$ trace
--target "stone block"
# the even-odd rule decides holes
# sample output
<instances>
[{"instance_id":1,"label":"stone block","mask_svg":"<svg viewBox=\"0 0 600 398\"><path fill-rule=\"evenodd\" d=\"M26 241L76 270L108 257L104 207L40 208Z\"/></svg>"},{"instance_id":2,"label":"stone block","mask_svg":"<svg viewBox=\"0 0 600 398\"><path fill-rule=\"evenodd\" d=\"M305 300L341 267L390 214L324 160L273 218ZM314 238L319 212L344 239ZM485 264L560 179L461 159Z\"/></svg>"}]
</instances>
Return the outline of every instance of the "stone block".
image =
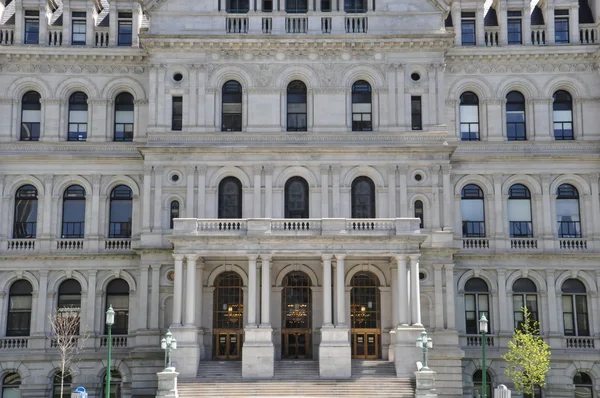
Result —
<instances>
[{"instance_id":1,"label":"stone block","mask_svg":"<svg viewBox=\"0 0 600 398\"><path fill-rule=\"evenodd\" d=\"M435 376L436 372L432 371L419 371L415 372L416 377L416 385L415 398L436 398L438 397L435 386Z\"/></svg>"},{"instance_id":2,"label":"stone block","mask_svg":"<svg viewBox=\"0 0 600 398\"><path fill-rule=\"evenodd\" d=\"M272 340L272 328L246 328L244 332L245 336L244 340L244 344L242 348L242 377L245 379L268 379L273 377L274 371L274 348Z\"/></svg>"},{"instance_id":3,"label":"stone block","mask_svg":"<svg viewBox=\"0 0 600 398\"><path fill-rule=\"evenodd\" d=\"M177 378L179 374L174 368L168 368L161 372L157 372L158 382L158 387L157 391L156 398L178 398L177 382Z\"/></svg>"},{"instance_id":4,"label":"stone block","mask_svg":"<svg viewBox=\"0 0 600 398\"><path fill-rule=\"evenodd\" d=\"M349 379L351 376L351 352L347 328L324 328L320 330L322 339L319 348L319 369L320 377L324 379Z\"/></svg>"}]
</instances>

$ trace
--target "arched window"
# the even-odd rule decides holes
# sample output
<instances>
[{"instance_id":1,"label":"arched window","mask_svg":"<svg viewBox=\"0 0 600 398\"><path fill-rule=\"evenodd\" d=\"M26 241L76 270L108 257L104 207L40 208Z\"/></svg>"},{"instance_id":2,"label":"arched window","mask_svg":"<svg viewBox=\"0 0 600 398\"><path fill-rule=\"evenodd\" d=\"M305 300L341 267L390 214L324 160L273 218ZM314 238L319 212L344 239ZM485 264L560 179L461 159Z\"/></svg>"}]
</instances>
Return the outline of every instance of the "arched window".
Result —
<instances>
[{"instance_id":1,"label":"arched window","mask_svg":"<svg viewBox=\"0 0 600 398\"><path fill-rule=\"evenodd\" d=\"M312 354L311 346L312 312L312 298L311 281L309 277L306 273L299 271L295 271L286 275L282 282L281 301L281 319L282 349L282 358L287 359L298 359L311 358Z\"/></svg>"},{"instance_id":2,"label":"arched window","mask_svg":"<svg viewBox=\"0 0 600 398\"><path fill-rule=\"evenodd\" d=\"M414 202L414 217L420 219L420 223L419 228L424 228L424 208L422 200L418 200Z\"/></svg>"},{"instance_id":3,"label":"arched window","mask_svg":"<svg viewBox=\"0 0 600 398\"><path fill-rule=\"evenodd\" d=\"M34 91L29 91L22 96L21 131L21 141L38 141L40 137L41 107L40 94Z\"/></svg>"},{"instance_id":4,"label":"arched window","mask_svg":"<svg viewBox=\"0 0 600 398\"><path fill-rule=\"evenodd\" d=\"M285 4L286 4L285 12L289 13L306 13L308 10L308 0L286 0Z\"/></svg>"},{"instance_id":5,"label":"arched window","mask_svg":"<svg viewBox=\"0 0 600 398\"><path fill-rule=\"evenodd\" d=\"M218 218L242 218L242 184L236 177L227 177L220 182L218 191L219 199Z\"/></svg>"},{"instance_id":6,"label":"arched window","mask_svg":"<svg viewBox=\"0 0 600 398\"><path fill-rule=\"evenodd\" d=\"M474 394L474 398L479 398L483 396L483 374L481 370L477 370L473 375ZM492 379L490 374L486 371L486 384L485 382L486 396L488 397L492 397Z\"/></svg>"},{"instance_id":7,"label":"arched window","mask_svg":"<svg viewBox=\"0 0 600 398\"><path fill-rule=\"evenodd\" d=\"M469 184L462 189L461 200L462 224L463 237L485 237L485 225L484 202L484 196L480 187L473 184Z\"/></svg>"},{"instance_id":8,"label":"arched window","mask_svg":"<svg viewBox=\"0 0 600 398\"><path fill-rule=\"evenodd\" d=\"M563 282L562 289L562 302L563 312L564 332L565 336L590 336L588 317L588 311L587 292L583 283L577 279L568 279Z\"/></svg>"},{"instance_id":9,"label":"arched window","mask_svg":"<svg viewBox=\"0 0 600 398\"><path fill-rule=\"evenodd\" d=\"M68 134L68 141L85 141L87 137L88 125L88 98L86 94L82 92L75 92L69 97Z\"/></svg>"},{"instance_id":10,"label":"arched window","mask_svg":"<svg viewBox=\"0 0 600 398\"><path fill-rule=\"evenodd\" d=\"M30 336L30 331L32 304L32 286L27 280L18 280L11 285L9 292L9 299L6 336Z\"/></svg>"},{"instance_id":11,"label":"arched window","mask_svg":"<svg viewBox=\"0 0 600 398\"><path fill-rule=\"evenodd\" d=\"M506 99L506 109L507 141L519 141L526 140L526 131L525 108L525 98L519 91L513 91L508 93Z\"/></svg>"},{"instance_id":12,"label":"arched window","mask_svg":"<svg viewBox=\"0 0 600 398\"><path fill-rule=\"evenodd\" d=\"M180 217L180 206L179 201L175 200L170 202L170 229L174 229L174 219Z\"/></svg>"},{"instance_id":13,"label":"arched window","mask_svg":"<svg viewBox=\"0 0 600 398\"><path fill-rule=\"evenodd\" d=\"M556 212L558 227L558 238L581 238L580 208L579 207L579 194L577 189L573 186L569 184L562 184L557 188Z\"/></svg>"},{"instance_id":14,"label":"arched window","mask_svg":"<svg viewBox=\"0 0 600 398\"><path fill-rule=\"evenodd\" d=\"M375 187L373 182L370 178L362 176L355 179L352 183L351 191L352 211L352 218L376 218L375 195Z\"/></svg>"},{"instance_id":15,"label":"arched window","mask_svg":"<svg viewBox=\"0 0 600 398\"><path fill-rule=\"evenodd\" d=\"M465 92L460 97L460 113L459 111L461 139L463 141L477 141L480 139L479 116L479 101L477 95L472 92Z\"/></svg>"},{"instance_id":16,"label":"arched window","mask_svg":"<svg viewBox=\"0 0 600 398\"><path fill-rule=\"evenodd\" d=\"M509 189L508 210L508 217L511 237L533 237L531 206L531 197L529 189L525 186L521 184L515 184Z\"/></svg>"},{"instance_id":17,"label":"arched window","mask_svg":"<svg viewBox=\"0 0 600 398\"><path fill-rule=\"evenodd\" d=\"M36 236L38 207L37 190L33 185L25 185L16 190L15 200L13 238L18 239L34 239Z\"/></svg>"},{"instance_id":18,"label":"arched window","mask_svg":"<svg viewBox=\"0 0 600 398\"><path fill-rule=\"evenodd\" d=\"M109 238L130 238L132 233L132 190L128 187L124 185L119 185L111 191L110 206Z\"/></svg>"},{"instance_id":19,"label":"arched window","mask_svg":"<svg viewBox=\"0 0 600 398\"><path fill-rule=\"evenodd\" d=\"M296 80L290 83L287 88L287 131L307 131L307 86L301 81Z\"/></svg>"},{"instance_id":20,"label":"arched window","mask_svg":"<svg viewBox=\"0 0 600 398\"><path fill-rule=\"evenodd\" d=\"M120 373L118 370L112 369L110 375L110 398L122 398L122 378ZM104 379L103 377L102 397L106 397L106 384L107 378L105 373Z\"/></svg>"},{"instance_id":21,"label":"arched window","mask_svg":"<svg viewBox=\"0 0 600 398\"><path fill-rule=\"evenodd\" d=\"M361 80L354 83L352 87L352 131L372 131L372 91L371 86L368 82Z\"/></svg>"},{"instance_id":22,"label":"arched window","mask_svg":"<svg viewBox=\"0 0 600 398\"><path fill-rule=\"evenodd\" d=\"M236 272L228 271L219 275L215 281L215 289L213 295L213 354L215 359L228 360L240 359L243 336L243 328L244 324L243 283L242 278Z\"/></svg>"},{"instance_id":23,"label":"arched window","mask_svg":"<svg viewBox=\"0 0 600 398\"><path fill-rule=\"evenodd\" d=\"M81 309L81 285L77 280L73 279L67 279L60 284L58 291L58 298L57 309Z\"/></svg>"},{"instance_id":24,"label":"arched window","mask_svg":"<svg viewBox=\"0 0 600 398\"><path fill-rule=\"evenodd\" d=\"M59 369L55 374L53 380L53 387L52 398L71 398L72 386L71 388L72 380L71 375L65 372L64 378L63 379L62 374Z\"/></svg>"},{"instance_id":25,"label":"arched window","mask_svg":"<svg viewBox=\"0 0 600 398\"><path fill-rule=\"evenodd\" d=\"M108 285L106 289L106 295L105 312L111 304L115 314L115 322L112 328L112 334L123 335L128 334L129 294L130 287L126 281L122 279L113 279ZM105 335L108 332L105 325Z\"/></svg>"},{"instance_id":26,"label":"arched window","mask_svg":"<svg viewBox=\"0 0 600 398\"><path fill-rule=\"evenodd\" d=\"M222 131L242 131L242 87L240 83L232 80L225 83L222 88Z\"/></svg>"},{"instance_id":27,"label":"arched window","mask_svg":"<svg viewBox=\"0 0 600 398\"><path fill-rule=\"evenodd\" d=\"M21 383L21 379L18 373L9 373L4 376L2 380L1 391L1 398L21 398L20 387Z\"/></svg>"},{"instance_id":28,"label":"arched window","mask_svg":"<svg viewBox=\"0 0 600 398\"><path fill-rule=\"evenodd\" d=\"M524 319L523 307L527 308L529 314L529 318L531 323L538 321L538 308L537 289L534 283L529 278L520 278L515 281L513 285L513 302L514 324L515 329L521 328L525 318Z\"/></svg>"},{"instance_id":29,"label":"arched window","mask_svg":"<svg viewBox=\"0 0 600 398\"><path fill-rule=\"evenodd\" d=\"M483 314L485 315L489 322L488 330L491 334L492 329L491 324L490 310L489 291L487 283L482 278L471 278L466 282L464 290L465 292L465 308L466 330L466 334L479 334L479 320Z\"/></svg>"},{"instance_id":30,"label":"arched window","mask_svg":"<svg viewBox=\"0 0 600 398\"><path fill-rule=\"evenodd\" d=\"M344 11L347 13L363 13L367 12L367 0L344 0Z\"/></svg>"},{"instance_id":31,"label":"arched window","mask_svg":"<svg viewBox=\"0 0 600 398\"><path fill-rule=\"evenodd\" d=\"M553 114L554 134L555 140L574 140L573 127L573 107L571 95L567 91L561 90L554 93L553 98Z\"/></svg>"},{"instance_id":32,"label":"arched window","mask_svg":"<svg viewBox=\"0 0 600 398\"><path fill-rule=\"evenodd\" d=\"M285 185L285 218L309 218L309 190L308 183L302 177L293 177L288 180Z\"/></svg>"},{"instance_id":33,"label":"arched window","mask_svg":"<svg viewBox=\"0 0 600 398\"><path fill-rule=\"evenodd\" d=\"M115 100L115 116L114 137L114 141L133 141L134 111L134 97L129 93L124 92L118 95Z\"/></svg>"},{"instance_id":34,"label":"arched window","mask_svg":"<svg viewBox=\"0 0 600 398\"><path fill-rule=\"evenodd\" d=\"M577 398L594 398L593 389L593 383L591 377L587 373L581 372L577 372L573 378L573 383L575 387L575 391L574 396Z\"/></svg>"},{"instance_id":35,"label":"arched window","mask_svg":"<svg viewBox=\"0 0 600 398\"><path fill-rule=\"evenodd\" d=\"M85 194L85 189L78 185L72 185L66 189L63 198L62 229L61 238L84 238L85 220L85 207L86 203Z\"/></svg>"},{"instance_id":36,"label":"arched window","mask_svg":"<svg viewBox=\"0 0 600 398\"><path fill-rule=\"evenodd\" d=\"M249 10L249 0L226 0L226 11L229 13L247 13Z\"/></svg>"}]
</instances>

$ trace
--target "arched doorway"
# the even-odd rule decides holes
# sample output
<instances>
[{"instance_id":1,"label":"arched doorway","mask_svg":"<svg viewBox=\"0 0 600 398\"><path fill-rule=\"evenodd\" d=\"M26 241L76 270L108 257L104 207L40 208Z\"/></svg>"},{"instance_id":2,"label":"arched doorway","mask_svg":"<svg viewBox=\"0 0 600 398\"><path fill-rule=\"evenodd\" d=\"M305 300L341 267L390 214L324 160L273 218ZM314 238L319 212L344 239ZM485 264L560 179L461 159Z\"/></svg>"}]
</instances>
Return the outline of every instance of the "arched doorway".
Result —
<instances>
[{"instance_id":1,"label":"arched doorway","mask_svg":"<svg viewBox=\"0 0 600 398\"><path fill-rule=\"evenodd\" d=\"M282 358L287 359L304 359L312 357L311 347L312 341L311 337L312 327L312 300L311 281L308 275L303 272L297 271L287 274L283 280L282 299Z\"/></svg>"},{"instance_id":2,"label":"arched doorway","mask_svg":"<svg viewBox=\"0 0 600 398\"><path fill-rule=\"evenodd\" d=\"M376 276L369 272L359 272L352 277L351 284L351 309L352 357L355 359L377 359L381 358L381 343L380 339L381 335L380 324L380 303L379 282Z\"/></svg>"},{"instance_id":3,"label":"arched doorway","mask_svg":"<svg viewBox=\"0 0 600 398\"><path fill-rule=\"evenodd\" d=\"M240 359L243 333L243 300L242 279L236 272L224 272L218 276L215 282L215 286L213 304L214 313L213 320L214 334L213 355L215 359L226 360L235 360Z\"/></svg>"}]
</instances>

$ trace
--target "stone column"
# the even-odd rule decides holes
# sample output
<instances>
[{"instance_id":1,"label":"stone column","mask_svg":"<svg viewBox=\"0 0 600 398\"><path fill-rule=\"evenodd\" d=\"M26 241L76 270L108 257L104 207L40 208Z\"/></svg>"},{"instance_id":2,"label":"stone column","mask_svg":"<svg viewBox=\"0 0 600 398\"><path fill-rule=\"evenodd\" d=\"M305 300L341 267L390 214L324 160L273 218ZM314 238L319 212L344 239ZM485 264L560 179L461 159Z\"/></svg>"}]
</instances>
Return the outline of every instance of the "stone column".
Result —
<instances>
[{"instance_id":1,"label":"stone column","mask_svg":"<svg viewBox=\"0 0 600 398\"><path fill-rule=\"evenodd\" d=\"M185 325L191 327L195 327L195 316L196 286L196 261L198 257L197 255L186 255L187 264L186 283L186 310Z\"/></svg>"},{"instance_id":2,"label":"stone column","mask_svg":"<svg viewBox=\"0 0 600 398\"><path fill-rule=\"evenodd\" d=\"M18 45L23 44L25 40L24 35L24 11L22 2L16 2L15 7L14 24L15 22L14 28L15 26L14 35L14 45Z\"/></svg>"},{"instance_id":3,"label":"stone column","mask_svg":"<svg viewBox=\"0 0 600 398\"><path fill-rule=\"evenodd\" d=\"M441 229L441 218L439 208L440 210L439 185L439 175L440 165L431 165L429 168L431 180L432 199L431 206L431 211L432 229L437 230Z\"/></svg>"},{"instance_id":4,"label":"stone column","mask_svg":"<svg viewBox=\"0 0 600 398\"><path fill-rule=\"evenodd\" d=\"M345 254L335 254L336 262L336 295L337 293L336 302L336 318L337 322L336 327L343 328L347 328L346 316L345 295Z\"/></svg>"},{"instance_id":5,"label":"stone column","mask_svg":"<svg viewBox=\"0 0 600 398\"><path fill-rule=\"evenodd\" d=\"M522 10L522 45L528 45L532 44L531 39L531 10L530 3L526 2Z\"/></svg>"},{"instance_id":6,"label":"stone column","mask_svg":"<svg viewBox=\"0 0 600 398\"><path fill-rule=\"evenodd\" d=\"M506 3L499 3L497 7L498 7L497 12L498 17L499 33L499 45L504 46L508 45L508 29L507 10Z\"/></svg>"},{"instance_id":7,"label":"stone column","mask_svg":"<svg viewBox=\"0 0 600 398\"><path fill-rule=\"evenodd\" d=\"M175 268L174 285L173 311L172 318L172 327L180 327L182 323L182 306L183 284L183 261L184 255L178 254L173 254Z\"/></svg>"},{"instance_id":8,"label":"stone column","mask_svg":"<svg viewBox=\"0 0 600 398\"><path fill-rule=\"evenodd\" d=\"M261 259L262 265L261 264L262 271L261 278L262 276L261 285L261 327L271 327L270 320L270 295L271 291L270 270L271 266L270 262L271 260L271 256L265 255L261 255Z\"/></svg>"},{"instance_id":9,"label":"stone column","mask_svg":"<svg viewBox=\"0 0 600 398\"><path fill-rule=\"evenodd\" d=\"M155 330L159 328L159 320L158 316L159 314L160 282L160 271L161 265L155 264L151 266L152 270L151 283L150 308L150 316L149 329Z\"/></svg>"},{"instance_id":10,"label":"stone column","mask_svg":"<svg viewBox=\"0 0 600 398\"><path fill-rule=\"evenodd\" d=\"M398 316L399 322L397 327L404 326L408 326L408 301L407 290L408 286L407 275L406 261L407 257L406 255L396 255L397 267L397 286L398 302L397 306L398 310Z\"/></svg>"},{"instance_id":11,"label":"stone column","mask_svg":"<svg viewBox=\"0 0 600 398\"><path fill-rule=\"evenodd\" d=\"M138 330L146 330L148 326L148 293L149 271L149 265L143 265L140 267L139 300L139 309Z\"/></svg>"},{"instance_id":12,"label":"stone column","mask_svg":"<svg viewBox=\"0 0 600 398\"><path fill-rule=\"evenodd\" d=\"M332 199L333 207L332 205L333 214L333 218L338 218L341 216L340 207L340 175L341 167L342 166L338 165L331 166L332 176Z\"/></svg>"},{"instance_id":13,"label":"stone column","mask_svg":"<svg viewBox=\"0 0 600 398\"><path fill-rule=\"evenodd\" d=\"M264 218L272 218L273 216L272 202L273 196L273 168L272 164L264 166L265 180L265 211Z\"/></svg>"},{"instance_id":14,"label":"stone column","mask_svg":"<svg viewBox=\"0 0 600 398\"><path fill-rule=\"evenodd\" d=\"M434 272L434 282L435 302L434 306L435 310L435 330L439 331L444 329L444 315L443 311L444 303L442 280L442 264L433 264Z\"/></svg>"},{"instance_id":15,"label":"stone column","mask_svg":"<svg viewBox=\"0 0 600 398\"><path fill-rule=\"evenodd\" d=\"M261 183L262 169L262 165L254 165L253 168L254 179L253 186L253 218L261 218L262 214L261 213L261 192L262 188ZM258 0L259 4L261 0Z\"/></svg>"},{"instance_id":16,"label":"stone column","mask_svg":"<svg viewBox=\"0 0 600 398\"><path fill-rule=\"evenodd\" d=\"M329 174L329 165L321 165L320 169L321 175L321 218L329 218L329 184L328 180Z\"/></svg>"},{"instance_id":17,"label":"stone column","mask_svg":"<svg viewBox=\"0 0 600 398\"><path fill-rule=\"evenodd\" d=\"M498 288L500 324L500 333L504 332L508 332L512 329L509 322L512 317L509 317L509 314L507 306L506 283L506 270L502 268L497 269L498 277Z\"/></svg>"},{"instance_id":18,"label":"stone column","mask_svg":"<svg viewBox=\"0 0 600 398\"><path fill-rule=\"evenodd\" d=\"M392 303L391 307L392 313L392 327L396 327L398 325L399 321L398 295L398 281L397 272L398 268L394 261L390 261L391 277L391 287Z\"/></svg>"},{"instance_id":19,"label":"stone column","mask_svg":"<svg viewBox=\"0 0 600 398\"><path fill-rule=\"evenodd\" d=\"M549 45L555 44L555 17L554 12L555 14L554 6L546 5L546 11L544 14L544 20L546 28L546 44Z\"/></svg>"},{"instance_id":20,"label":"stone column","mask_svg":"<svg viewBox=\"0 0 600 398\"><path fill-rule=\"evenodd\" d=\"M46 309L47 302L48 298L47 290L48 284L48 270L43 270L39 272L39 286L38 297L37 314L36 329L35 335L45 336L45 326L47 322L48 318L48 313Z\"/></svg>"},{"instance_id":21,"label":"stone column","mask_svg":"<svg viewBox=\"0 0 600 398\"><path fill-rule=\"evenodd\" d=\"M331 255L322 255L323 277L323 327L332 327L332 307L331 303L332 297L332 284Z\"/></svg>"},{"instance_id":22,"label":"stone column","mask_svg":"<svg viewBox=\"0 0 600 398\"><path fill-rule=\"evenodd\" d=\"M387 169L388 179L388 218L396 218L397 203L396 200L396 171L397 165L388 165Z\"/></svg>"},{"instance_id":23,"label":"stone column","mask_svg":"<svg viewBox=\"0 0 600 398\"><path fill-rule=\"evenodd\" d=\"M595 240L600 234L600 215L598 211L600 208L600 189L599 184L600 174L596 173L590 174L591 184L591 195L592 209L595 210L591 212L592 214L592 226L591 230L592 232L592 236Z\"/></svg>"},{"instance_id":24,"label":"stone column","mask_svg":"<svg viewBox=\"0 0 600 398\"><path fill-rule=\"evenodd\" d=\"M151 211L152 207L151 194L152 171L152 167L146 166L144 169L143 185L142 198L142 210L143 218L142 231L147 234L150 230Z\"/></svg>"},{"instance_id":25,"label":"stone column","mask_svg":"<svg viewBox=\"0 0 600 398\"><path fill-rule=\"evenodd\" d=\"M109 9L109 16L108 14L109 20L109 47L114 47L117 43L117 24L118 26L117 18L118 14L116 2L113 2Z\"/></svg>"},{"instance_id":26,"label":"stone column","mask_svg":"<svg viewBox=\"0 0 600 398\"><path fill-rule=\"evenodd\" d=\"M162 200L162 167L154 167L154 212L153 229L153 233L161 233L162 229L162 211L163 207Z\"/></svg>"},{"instance_id":27,"label":"stone column","mask_svg":"<svg viewBox=\"0 0 600 398\"><path fill-rule=\"evenodd\" d=\"M461 46L461 39L462 35L461 28L461 14L460 3L456 2L452 4L451 11L452 20L455 34L454 41L455 46Z\"/></svg>"},{"instance_id":28,"label":"stone column","mask_svg":"<svg viewBox=\"0 0 600 398\"><path fill-rule=\"evenodd\" d=\"M408 165L399 165L398 167L400 179L399 191L400 213L400 217L404 218L408 216L408 204L407 195L408 191L407 186L407 177Z\"/></svg>"},{"instance_id":29,"label":"stone column","mask_svg":"<svg viewBox=\"0 0 600 398\"><path fill-rule=\"evenodd\" d=\"M411 269L410 273L411 277L411 296L412 312L411 310L412 324L415 326L422 326L421 320L420 297L420 291L419 268L419 262L420 254L410 254L411 265Z\"/></svg>"},{"instance_id":30,"label":"stone column","mask_svg":"<svg viewBox=\"0 0 600 398\"><path fill-rule=\"evenodd\" d=\"M560 334L558 320L557 295L555 284L556 283L555 278L554 270L548 269L546 271L546 280L548 296L548 306L549 322L548 329L551 335L556 335Z\"/></svg>"},{"instance_id":31,"label":"stone column","mask_svg":"<svg viewBox=\"0 0 600 398\"><path fill-rule=\"evenodd\" d=\"M580 4L576 3L571 5L569 12L569 22L570 44L580 44L580 40L579 17L579 5Z\"/></svg>"},{"instance_id":32,"label":"stone column","mask_svg":"<svg viewBox=\"0 0 600 398\"><path fill-rule=\"evenodd\" d=\"M92 336L96 331L94 327L95 325L96 298L96 284L97 270L88 270L88 277L87 298L86 303L87 307L86 312L86 319L85 321L87 324L83 326L82 330L88 331Z\"/></svg>"},{"instance_id":33,"label":"stone column","mask_svg":"<svg viewBox=\"0 0 600 398\"><path fill-rule=\"evenodd\" d=\"M446 326L447 329L455 329L455 307L454 302L455 298L454 293L454 277L453 272L454 268L454 264L445 264L446 293L446 315L447 319Z\"/></svg>"},{"instance_id":34,"label":"stone column","mask_svg":"<svg viewBox=\"0 0 600 398\"><path fill-rule=\"evenodd\" d=\"M485 41L484 18L484 7L483 3L478 3L476 11L476 19L475 23L476 27L476 46L485 46Z\"/></svg>"},{"instance_id":35,"label":"stone column","mask_svg":"<svg viewBox=\"0 0 600 398\"><path fill-rule=\"evenodd\" d=\"M450 176L452 167L449 165L442 166L443 174L443 204L444 202L443 211L443 231L453 231L453 226L452 211L454 204L454 200L453 189Z\"/></svg>"},{"instance_id":36,"label":"stone column","mask_svg":"<svg viewBox=\"0 0 600 398\"><path fill-rule=\"evenodd\" d=\"M38 41L40 46L48 46L48 19L46 15L46 5L39 7L39 30L38 35L39 33Z\"/></svg>"},{"instance_id":37,"label":"stone column","mask_svg":"<svg viewBox=\"0 0 600 398\"><path fill-rule=\"evenodd\" d=\"M185 217L190 218L194 218L194 179L195 167L187 167L186 170L187 177L186 194L185 213Z\"/></svg>"},{"instance_id":38,"label":"stone column","mask_svg":"<svg viewBox=\"0 0 600 398\"><path fill-rule=\"evenodd\" d=\"M248 255L248 302L247 323L246 327L255 327L257 323L256 320L256 306L257 284L257 255Z\"/></svg>"},{"instance_id":39,"label":"stone column","mask_svg":"<svg viewBox=\"0 0 600 398\"><path fill-rule=\"evenodd\" d=\"M542 200L543 214L547 216L540 220L541 223L542 235L545 239L552 239L553 235L553 231L554 223L553 218L549 215L553 214L552 209L552 202L551 198L550 185L551 175L544 173L541 175L542 181Z\"/></svg>"},{"instance_id":40,"label":"stone column","mask_svg":"<svg viewBox=\"0 0 600 398\"><path fill-rule=\"evenodd\" d=\"M494 234L497 239L501 239L504 238L504 231L505 221L503 209L502 184L502 174L493 174L494 190L494 215L495 229ZM490 219L491 222L491 216Z\"/></svg>"},{"instance_id":41,"label":"stone column","mask_svg":"<svg viewBox=\"0 0 600 398\"><path fill-rule=\"evenodd\" d=\"M198 205L197 218L205 218L205 213L206 191L206 172L207 168L204 164L197 167L198 175Z\"/></svg>"}]
</instances>

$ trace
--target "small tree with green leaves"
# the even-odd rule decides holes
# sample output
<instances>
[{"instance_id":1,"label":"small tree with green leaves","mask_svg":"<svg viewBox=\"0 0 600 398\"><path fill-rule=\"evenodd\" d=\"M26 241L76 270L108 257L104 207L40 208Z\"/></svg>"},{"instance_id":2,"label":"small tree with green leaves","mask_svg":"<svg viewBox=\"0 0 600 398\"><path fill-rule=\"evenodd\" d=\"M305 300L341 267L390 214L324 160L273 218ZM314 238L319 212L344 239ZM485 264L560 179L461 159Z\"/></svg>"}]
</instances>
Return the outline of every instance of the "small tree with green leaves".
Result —
<instances>
[{"instance_id":1,"label":"small tree with green leaves","mask_svg":"<svg viewBox=\"0 0 600 398\"><path fill-rule=\"evenodd\" d=\"M549 345L539 336L539 323L530 318L530 313L526 307L522 307L524 319L523 323L514 331L513 340L508 343L509 351L501 357L509 364L504 371L513 382L516 390L520 393L525 393L534 396L535 386L543 387L546 383L546 375L550 368L550 358L551 354Z\"/></svg>"}]
</instances>

